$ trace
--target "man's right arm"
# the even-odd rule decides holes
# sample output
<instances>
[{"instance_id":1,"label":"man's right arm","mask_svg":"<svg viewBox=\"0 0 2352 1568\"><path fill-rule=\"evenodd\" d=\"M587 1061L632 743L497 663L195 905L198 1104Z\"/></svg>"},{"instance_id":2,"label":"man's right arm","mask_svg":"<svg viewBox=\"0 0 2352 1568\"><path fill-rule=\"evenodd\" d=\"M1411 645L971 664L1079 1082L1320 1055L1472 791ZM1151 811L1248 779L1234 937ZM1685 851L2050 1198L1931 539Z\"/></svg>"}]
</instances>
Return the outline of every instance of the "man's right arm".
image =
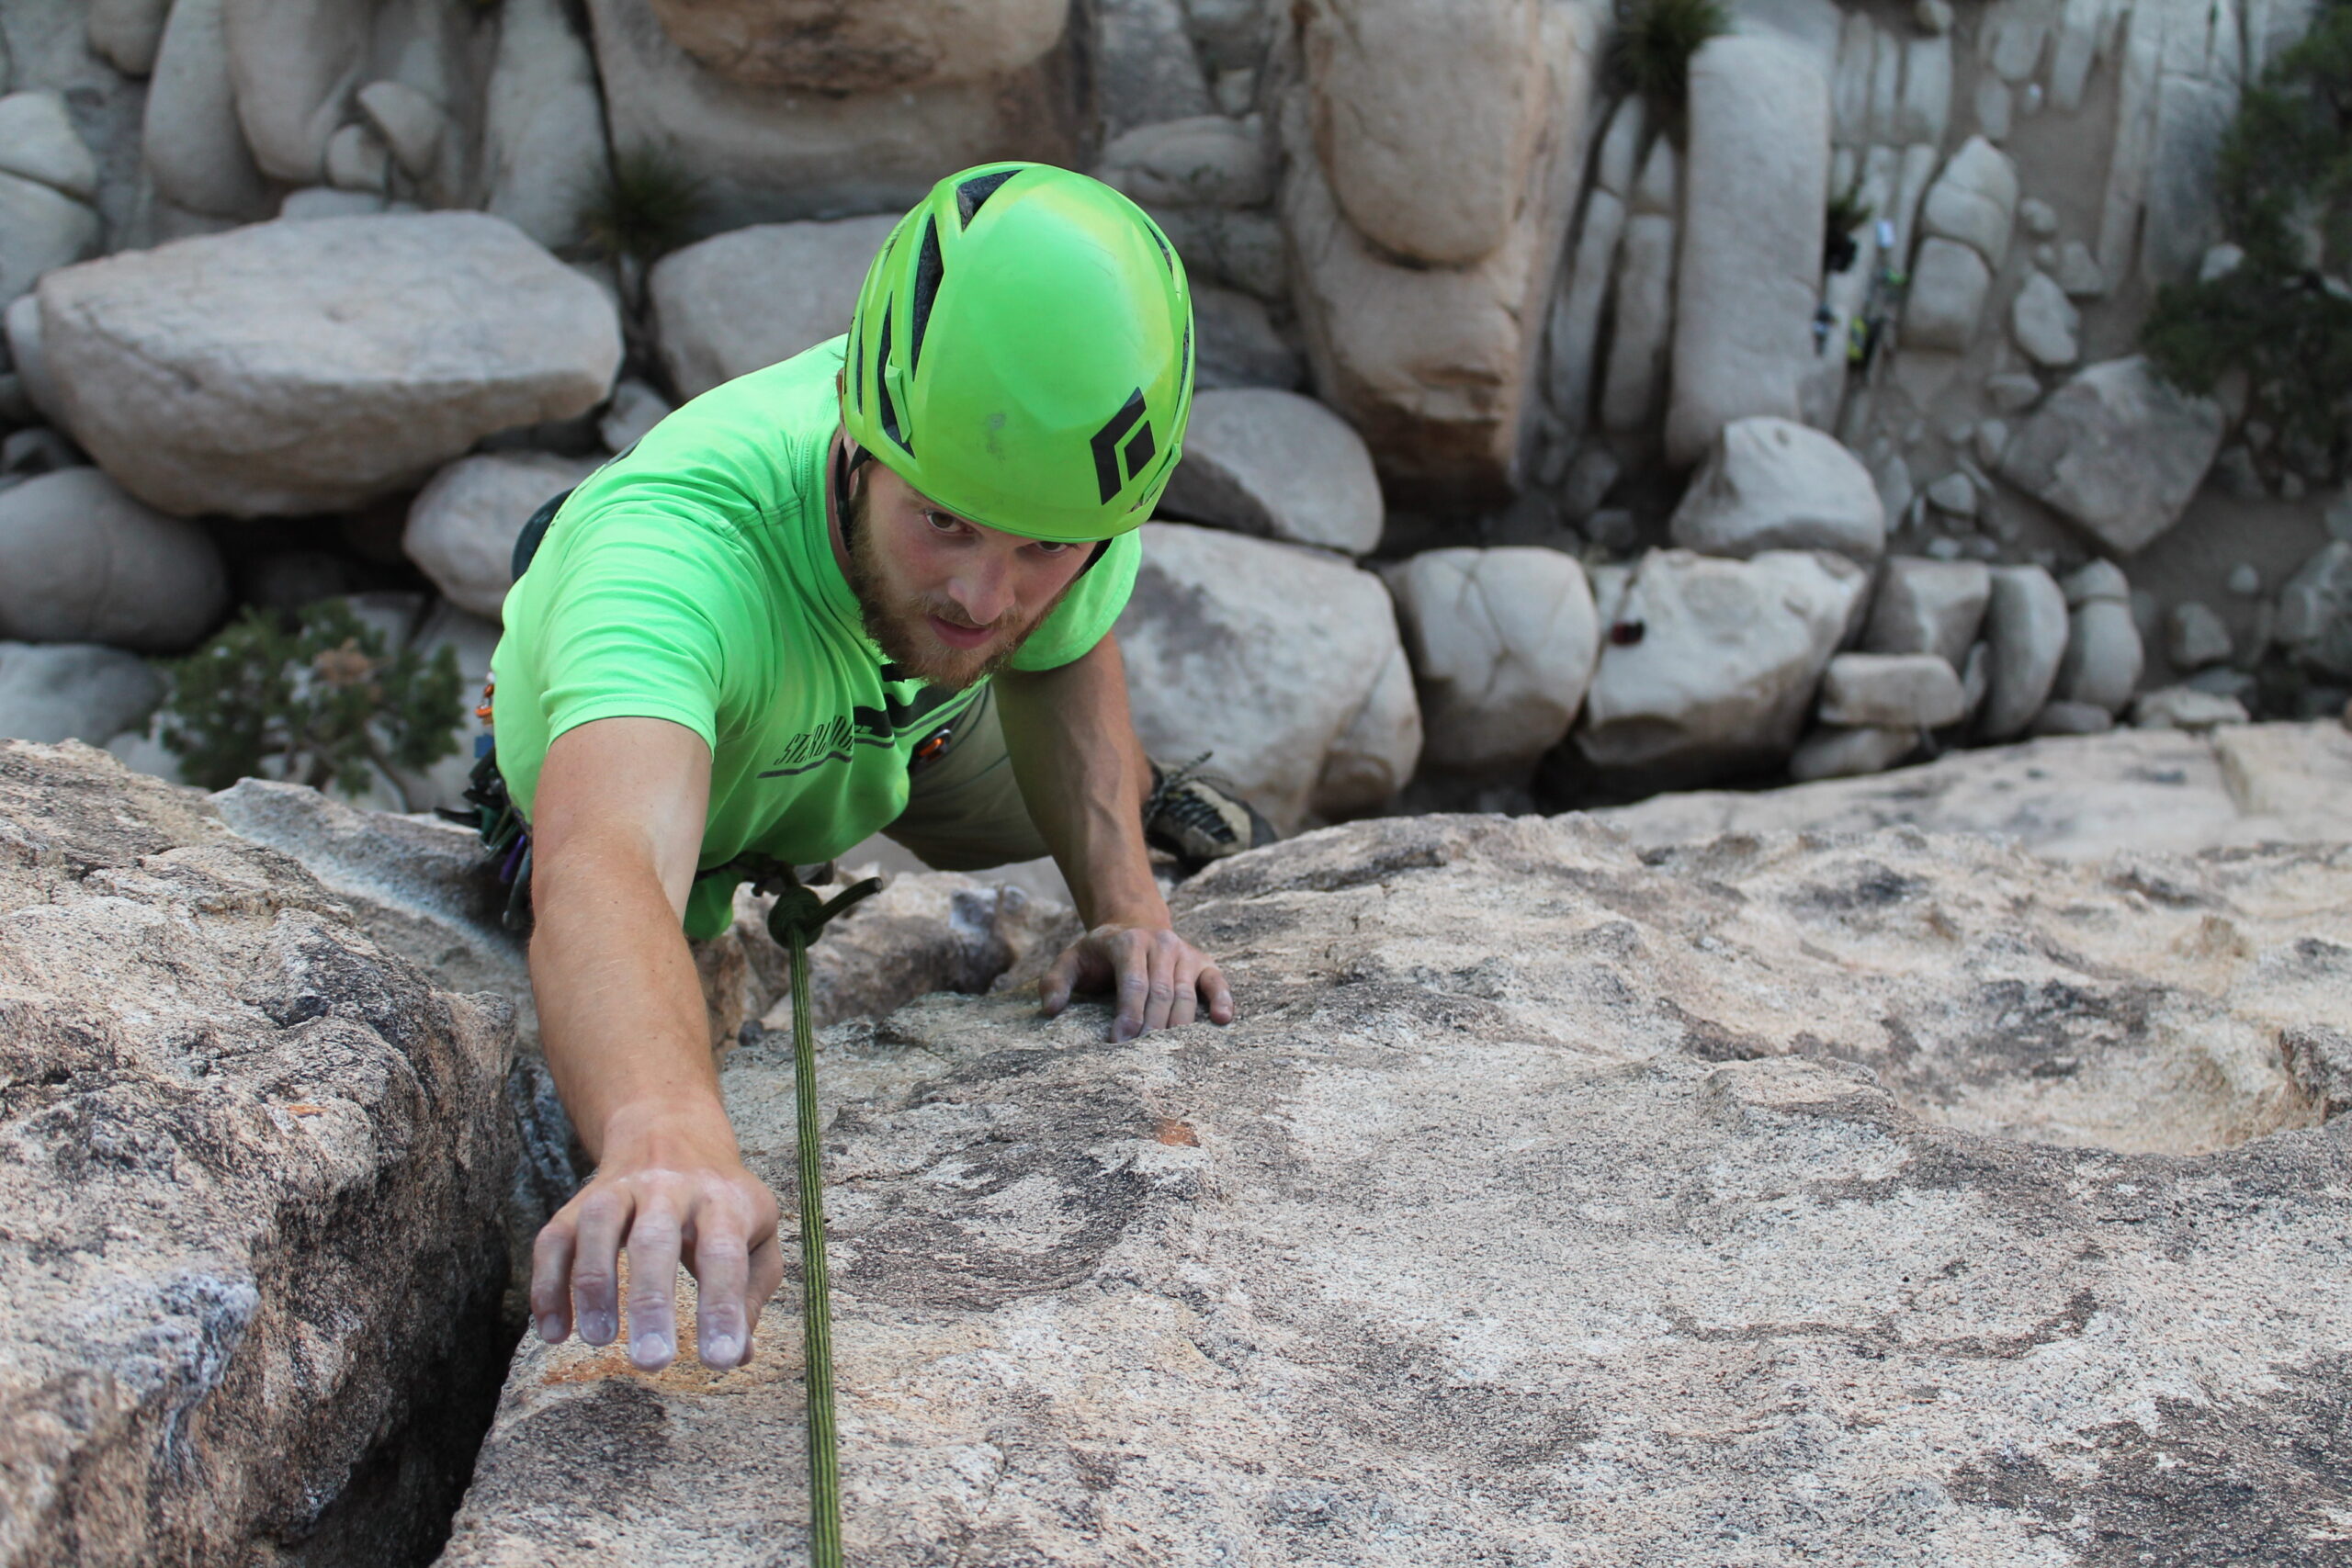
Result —
<instances>
[{"instance_id":1,"label":"man's right arm","mask_svg":"<svg viewBox=\"0 0 2352 1568\"><path fill-rule=\"evenodd\" d=\"M546 1055L567 1111L597 1168L593 1179L543 1228L536 1247L530 1306L542 1338L560 1342L575 1325L588 1343L609 1344L617 1333L617 1254L630 1258L629 1359L647 1371L667 1365L675 1354L674 1271L683 1258L698 1280L698 1347L705 1364L723 1369L747 1359L759 1312L783 1278L776 1201L745 1168L720 1099L700 984L681 925L700 849L710 780L710 750L685 727L655 718L605 718L571 728L550 745L534 796L531 971Z\"/></svg>"}]
</instances>

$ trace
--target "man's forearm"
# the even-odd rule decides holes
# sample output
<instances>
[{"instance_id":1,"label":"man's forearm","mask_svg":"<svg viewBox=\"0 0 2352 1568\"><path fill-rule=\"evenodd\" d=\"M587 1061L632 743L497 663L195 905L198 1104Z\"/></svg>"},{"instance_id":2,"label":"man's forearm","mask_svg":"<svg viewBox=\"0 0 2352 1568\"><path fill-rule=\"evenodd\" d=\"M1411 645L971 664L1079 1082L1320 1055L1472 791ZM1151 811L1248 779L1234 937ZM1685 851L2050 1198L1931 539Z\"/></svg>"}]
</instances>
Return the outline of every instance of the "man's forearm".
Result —
<instances>
[{"instance_id":1,"label":"man's forearm","mask_svg":"<svg viewBox=\"0 0 2352 1568\"><path fill-rule=\"evenodd\" d=\"M1024 802L1071 887L1086 924L1168 922L1166 904L1151 874L1140 814L1150 787L1149 764L1132 728L1122 658L1114 637L1107 634L1092 651L1059 669L1037 673L1006 672L996 679L1007 746Z\"/></svg>"},{"instance_id":2,"label":"man's forearm","mask_svg":"<svg viewBox=\"0 0 2352 1568\"><path fill-rule=\"evenodd\" d=\"M593 835L568 845L563 863L535 874L536 930L529 956L545 1052L565 1106L590 1153L601 1159L608 1134L629 1132L632 1122L678 1119L711 1124L714 1134L726 1129L699 979L673 908L645 857Z\"/></svg>"}]
</instances>

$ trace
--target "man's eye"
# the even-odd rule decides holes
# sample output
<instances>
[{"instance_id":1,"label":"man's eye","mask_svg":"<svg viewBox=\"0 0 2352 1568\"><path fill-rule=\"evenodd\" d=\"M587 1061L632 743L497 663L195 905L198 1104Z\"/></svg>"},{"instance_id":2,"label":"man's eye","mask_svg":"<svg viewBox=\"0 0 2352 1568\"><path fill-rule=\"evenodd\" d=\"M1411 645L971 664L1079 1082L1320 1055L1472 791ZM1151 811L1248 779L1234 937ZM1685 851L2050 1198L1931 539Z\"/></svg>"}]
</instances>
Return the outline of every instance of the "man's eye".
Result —
<instances>
[{"instance_id":1,"label":"man's eye","mask_svg":"<svg viewBox=\"0 0 2352 1568\"><path fill-rule=\"evenodd\" d=\"M1066 542L1044 541L1032 541L1040 554L1049 558L1056 558L1074 547Z\"/></svg>"},{"instance_id":2,"label":"man's eye","mask_svg":"<svg viewBox=\"0 0 2352 1568\"><path fill-rule=\"evenodd\" d=\"M940 533L953 533L961 527L960 520L944 513L934 511L927 511L922 514L933 528Z\"/></svg>"}]
</instances>

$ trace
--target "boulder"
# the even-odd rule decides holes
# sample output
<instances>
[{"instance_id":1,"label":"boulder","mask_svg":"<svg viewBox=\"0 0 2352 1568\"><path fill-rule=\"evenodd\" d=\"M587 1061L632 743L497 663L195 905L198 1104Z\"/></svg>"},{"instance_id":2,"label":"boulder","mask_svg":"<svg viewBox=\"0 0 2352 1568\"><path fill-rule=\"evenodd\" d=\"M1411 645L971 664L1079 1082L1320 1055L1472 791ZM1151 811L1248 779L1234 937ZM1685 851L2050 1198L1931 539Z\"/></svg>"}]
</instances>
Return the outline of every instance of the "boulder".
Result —
<instances>
[{"instance_id":1,"label":"boulder","mask_svg":"<svg viewBox=\"0 0 2352 1568\"><path fill-rule=\"evenodd\" d=\"M471 615L496 622L511 583L514 544L525 524L545 502L574 487L594 470L597 462L531 451L479 455L459 459L438 473L411 504L401 543L403 551L450 601Z\"/></svg>"},{"instance_id":2,"label":"boulder","mask_svg":"<svg viewBox=\"0 0 2352 1568\"><path fill-rule=\"evenodd\" d=\"M2352 543L2335 540L2324 547L2301 567L2280 590L2276 633L2279 644L2294 660L2321 674L2352 680Z\"/></svg>"},{"instance_id":3,"label":"boulder","mask_svg":"<svg viewBox=\"0 0 2352 1568\"><path fill-rule=\"evenodd\" d=\"M1423 760L1427 765L1464 773L1524 775L1566 735L1581 705L1600 652L1600 629L1585 574L1575 557L1541 547L1442 548L1416 555L1386 571L1419 691L1426 735Z\"/></svg>"},{"instance_id":4,"label":"boulder","mask_svg":"<svg viewBox=\"0 0 2352 1568\"><path fill-rule=\"evenodd\" d=\"M1662 405L1673 334L1674 263L1679 236L1678 220L1665 213L1638 213L1626 225L1616 280L1613 323L1600 408L1601 423L1609 431L1631 434L1650 428Z\"/></svg>"},{"instance_id":5,"label":"boulder","mask_svg":"<svg viewBox=\"0 0 2352 1568\"><path fill-rule=\"evenodd\" d=\"M1795 788L1690 792L1595 813L1645 851L1711 840L1720 836L1784 832L1853 835L1895 827L1930 833L2003 837L2039 855L2077 862L2118 853L2179 855L2265 842L2332 843L2352 842L2352 796L2340 784L2352 762L2352 736L2335 722L2256 725L2203 732L2115 729L2104 709L2082 709L2103 732L1955 751L1905 771L1899 780L1862 780Z\"/></svg>"},{"instance_id":6,"label":"boulder","mask_svg":"<svg viewBox=\"0 0 2352 1568\"><path fill-rule=\"evenodd\" d=\"M2030 274L2012 304L2010 321L2013 339L2032 362L2046 368L2064 368L2079 359L2079 312L2058 283L2038 269Z\"/></svg>"},{"instance_id":7,"label":"boulder","mask_svg":"<svg viewBox=\"0 0 2352 1568\"><path fill-rule=\"evenodd\" d=\"M1984 138L1975 135L1957 152L1927 192L1919 220L1925 234L1964 243L1973 249L1989 268L1997 269L2006 259L2012 236L2018 195L2018 179L2015 164Z\"/></svg>"},{"instance_id":8,"label":"boulder","mask_svg":"<svg viewBox=\"0 0 2352 1568\"><path fill-rule=\"evenodd\" d=\"M1792 750L1809 714L1822 672L1844 638L1868 589L1868 574L1845 558L1826 552L1767 551L1743 562L1667 549L1644 556L1613 604L1600 595L1604 646L1574 741L1588 765L1629 784L1669 786L1701 783L1775 765Z\"/></svg>"},{"instance_id":9,"label":"boulder","mask_svg":"<svg viewBox=\"0 0 2352 1568\"><path fill-rule=\"evenodd\" d=\"M1181 459L1160 504L1166 515L1288 542L1364 555L1378 546L1384 521L1382 495L1370 454L1352 428L1321 404L1295 393L1267 389L1199 391L1193 400Z\"/></svg>"},{"instance_id":10,"label":"boulder","mask_svg":"<svg viewBox=\"0 0 2352 1568\"><path fill-rule=\"evenodd\" d=\"M102 228L96 209L43 182L0 171L0 305L25 295L45 273L83 260L98 250Z\"/></svg>"},{"instance_id":11,"label":"boulder","mask_svg":"<svg viewBox=\"0 0 2352 1568\"><path fill-rule=\"evenodd\" d=\"M1799 784L1878 773L1898 764L1920 747L1920 730L1913 726L1895 728L1820 728L1806 735L1788 761L1788 775Z\"/></svg>"},{"instance_id":12,"label":"boulder","mask_svg":"<svg viewBox=\"0 0 2352 1568\"><path fill-rule=\"evenodd\" d=\"M608 450L616 453L625 452L674 410L669 400L649 383L635 378L625 378L615 386L613 396L597 423L598 437Z\"/></svg>"},{"instance_id":13,"label":"boulder","mask_svg":"<svg viewBox=\"0 0 2352 1568\"><path fill-rule=\"evenodd\" d=\"M2042 567L1995 567L1992 570L1992 594L1985 604L1985 647L1992 649L1992 668L1988 670L1984 708L1975 716L1975 733L1988 740L2006 740L2023 732L2049 698L2068 644L2065 597Z\"/></svg>"},{"instance_id":14,"label":"boulder","mask_svg":"<svg viewBox=\"0 0 2352 1568\"><path fill-rule=\"evenodd\" d=\"M1701 553L1746 558L1767 549L1834 549L1867 566L1883 553L1886 520L1876 486L1864 464L1833 437L1784 418L1756 416L1731 421L1724 426L1668 523L1674 543Z\"/></svg>"},{"instance_id":15,"label":"boulder","mask_svg":"<svg viewBox=\"0 0 2352 1568\"><path fill-rule=\"evenodd\" d=\"M768 224L733 231L670 254L650 269L649 287L662 360L680 398L690 400L727 380L775 363L847 331L866 271L898 219L893 213L829 221Z\"/></svg>"},{"instance_id":16,"label":"boulder","mask_svg":"<svg viewBox=\"0 0 2352 1568\"><path fill-rule=\"evenodd\" d=\"M1340 204L1317 150L1313 96L1302 88L1286 96L1280 119L1287 163L1281 200L1282 228L1287 237L1291 288L1318 395L1364 434L1385 478L1414 496L1444 498L1449 505L1499 504L1514 488L1528 421L1540 405L1531 395L1545 311L1584 161L1586 104L1599 53L1596 19L1583 8L1541 6L1532 63L1544 85L1542 127L1502 236L1473 262L1450 266L1405 262L1358 230ZM1415 122L1390 118L1389 145L1413 141ZM1418 93L1410 101L1434 115L1455 109ZM1399 18L1418 7L1386 5Z\"/></svg>"},{"instance_id":17,"label":"boulder","mask_svg":"<svg viewBox=\"0 0 2352 1568\"><path fill-rule=\"evenodd\" d=\"M214 626L229 605L229 584L220 553L209 533L185 520L160 513L129 495L101 470L82 466L39 476L0 492L0 636L40 641L97 642L144 652L182 652Z\"/></svg>"},{"instance_id":18,"label":"boulder","mask_svg":"<svg viewBox=\"0 0 2352 1568\"><path fill-rule=\"evenodd\" d=\"M35 90L0 96L0 172L38 182L85 203L96 199L99 170L96 158L73 126L63 96L56 92Z\"/></svg>"},{"instance_id":19,"label":"boulder","mask_svg":"<svg viewBox=\"0 0 2352 1568\"><path fill-rule=\"evenodd\" d=\"M1314 151L1340 210L1355 230L1376 245L1409 261L1450 267L1474 264L1501 247L1520 216L1535 166L1564 128L1541 0L1309 0L1300 8L1299 35L1312 118Z\"/></svg>"},{"instance_id":20,"label":"boulder","mask_svg":"<svg viewBox=\"0 0 2352 1568\"><path fill-rule=\"evenodd\" d=\"M1097 0L1092 68L1101 78L1096 94L1105 131L1114 136L1135 126L1203 116L1215 109L1198 56L1187 34L1184 0Z\"/></svg>"},{"instance_id":21,"label":"boulder","mask_svg":"<svg viewBox=\"0 0 2352 1568\"><path fill-rule=\"evenodd\" d=\"M695 189L699 233L718 232L773 221L908 209L942 175L985 162L1021 157L1080 167L1086 76L1061 6L1049 6L1059 42L1023 65L967 79L908 82L894 86L842 91L845 83L899 68L884 58L808 88L776 87L732 79L680 47L651 0L586 0L611 146L616 150L658 149ZM717 8L811 61L821 60L841 39L871 37L864 18L873 11L880 25L917 27L946 36L977 30L1014 37L1044 16L1035 0L1000 6L918 4L915 0L853 6L807 0L777 6L729 3ZM662 0L662 9L682 16L695 0ZM1204 100L1173 112L1205 113Z\"/></svg>"},{"instance_id":22,"label":"boulder","mask_svg":"<svg viewBox=\"0 0 2352 1568\"><path fill-rule=\"evenodd\" d=\"M1984 620L1992 588L1992 574L1983 563L1969 561L1944 562L1917 557L1894 557L1885 561L1862 638L1862 649L1873 654L1934 653L1958 671L1964 666Z\"/></svg>"},{"instance_id":23,"label":"boulder","mask_svg":"<svg viewBox=\"0 0 2352 1568\"><path fill-rule=\"evenodd\" d=\"M1841 653L1830 659L1822 683L1818 716L1824 724L1845 727L1937 728L1962 719L1968 706L1960 678L1953 665L1935 654Z\"/></svg>"},{"instance_id":24,"label":"boulder","mask_svg":"<svg viewBox=\"0 0 2352 1568\"><path fill-rule=\"evenodd\" d=\"M1269 203L1274 196L1274 166L1265 128L1257 116L1242 121L1215 114L1139 126L1114 139L1103 149L1097 176L1147 207L1170 206L1254 207Z\"/></svg>"},{"instance_id":25,"label":"boulder","mask_svg":"<svg viewBox=\"0 0 2352 1568\"><path fill-rule=\"evenodd\" d=\"M1147 209L1184 262L1189 279L1240 289L1264 301L1279 303L1287 299L1289 265L1282 226L1272 215L1261 210L1170 205Z\"/></svg>"},{"instance_id":26,"label":"boulder","mask_svg":"<svg viewBox=\"0 0 2352 1568\"><path fill-rule=\"evenodd\" d=\"M73 434L125 489L166 513L293 516L345 509L413 487L487 434L587 412L604 400L622 355L618 320L611 299L503 221L477 213L439 213L266 224L106 258L50 275L39 290L43 355Z\"/></svg>"},{"instance_id":27,"label":"boulder","mask_svg":"<svg viewBox=\"0 0 2352 1568\"><path fill-rule=\"evenodd\" d=\"M582 241L580 216L584 197L607 173L601 105L594 63L586 43L572 28L561 0L503 0L496 12L499 40L483 96L481 150L484 210L507 220L552 251L567 251Z\"/></svg>"},{"instance_id":28,"label":"boulder","mask_svg":"<svg viewBox=\"0 0 2352 1568\"><path fill-rule=\"evenodd\" d=\"M1828 94L1824 77L1809 56L1770 37L1723 36L1707 41L1690 60L1688 152L1682 176L1685 225L1676 284L1671 383L1665 434L1666 458L1676 467L1695 464L1728 422L1750 415L1798 418L1800 391L1814 361L1810 331L1822 269L1829 131Z\"/></svg>"},{"instance_id":29,"label":"boulder","mask_svg":"<svg viewBox=\"0 0 2352 1568\"><path fill-rule=\"evenodd\" d=\"M89 47L124 74L145 77L153 69L171 0L91 0L86 8Z\"/></svg>"},{"instance_id":30,"label":"boulder","mask_svg":"<svg viewBox=\"0 0 2352 1568\"><path fill-rule=\"evenodd\" d=\"M2131 705L2131 720L2134 728L2209 730L2222 725L2246 725L2251 718L2245 705L2234 697L2205 692L2184 684L2138 694Z\"/></svg>"},{"instance_id":31,"label":"boulder","mask_svg":"<svg viewBox=\"0 0 2352 1568\"><path fill-rule=\"evenodd\" d=\"M1420 726L1391 602L1378 578L1320 552L1180 524L1148 524L1143 530L1143 559L1129 604L1117 623L1137 733L1152 755L1180 762L1213 750L1212 769L1231 780L1281 830L1293 831L1309 813L1366 808L1404 784L1421 751ZM1322 785L1328 768L1350 781L1342 799ZM1410 723L1398 718L1398 682ZM1361 717L1369 728L1351 734Z\"/></svg>"},{"instance_id":32,"label":"boulder","mask_svg":"<svg viewBox=\"0 0 2352 1568\"><path fill-rule=\"evenodd\" d=\"M8 1410L0 1488L13 1557L32 1562L237 1562L359 1542L390 1562L429 1557L481 1427L474 1390L497 1373L509 1245L499 1210L516 1150L503 1090L514 1043L511 1010L497 998L452 995L356 930L345 907L290 859L235 836L188 792L132 773L92 748L0 742L0 815L12 852L0 858L0 996L6 996L11 1092L0 1119L0 1203L12 1216L0 1343L0 1397Z\"/></svg>"},{"instance_id":33,"label":"boulder","mask_svg":"<svg viewBox=\"0 0 2352 1568\"><path fill-rule=\"evenodd\" d=\"M2036 716L2030 728L2030 733L2036 738L2098 736L2114 728L2115 714L2104 705L2061 697L2047 704Z\"/></svg>"},{"instance_id":34,"label":"boulder","mask_svg":"<svg viewBox=\"0 0 2352 1568\"><path fill-rule=\"evenodd\" d=\"M2177 670L2191 671L2228 661L2233 651L2233 641L2225 622L2209 606L2195 600L2176 604L2167 614L2165 624L2165 646L2168 661Z\"/></svg>"},{"instance_id":35,"label":"boulder","mask_svg":"<svg viewBox=\"0 0 2352 1568\"><path fill-rule=\"evenodd\" d=\"M2121 712L2134 694L2145 661L2142 641L2129 603L2098 597L2076 604L2070 613L2070 636L2053 692L2058 701L2100 708L2112 715Z\"/></svg>"},{"instance_id":36,"label":"boulder","mask_svg":"<svg viewBox=\"0 0 2352 1568\"><path fill-rule=\"evenodd\" d=\"M0 641L0 738L47 743L76 739L96 745L123 731L142 728L165 694L164 679L147 661L127 651L93 644L39 644Z\"/></svg>"},{"instance_id":37,"label":"boulder","mask_svg":"<svg viewBox=\"0 0 2352 1568\"><path fill-rule=\"evenodd\" d=\"M650 13L667 38L719 78L741 85L832 95L884 92L943 82L983 81L1027 67L1060 42L1069 12L1054 0L1006 0L994 4L940 4L933 0L864 0L853 6L828 0L648 0Z\"/></svg>"},{"instance_id":38,"label":"boulder","mask_svg":"<svg viewBox=\"0 0 2352 1568\"><path fill-rule=\"evenodd\" d=\"M2160 380L2143 358L2135 356L2088 366L2042 401L2022 423L2001 457L2001 475L2079 525L2114 553L2132 555L2165 532L2179 519L2218 451L2222 434L2223 413L2212 400L2187 396Z\"/></svg>"},{"instance_id":39,"label":"boulder","mask_svg":"<svg viewBox=\"0 0 2352 1568\"><path fill-rule=\"evenodd\" d=\"M1305 375L1299 355L1275 329L1262 302L1248 294L1195 282L1192 290L1195 333L1195 385L1203 390L1230 388L1268 387L1287 390L1297 389Z\"/></svg>"},{"instance_id":40,"label":"boulder","mask_svg":"<svg viewBox=\"0 0 2352 1568\"><path fill-rule=\"evenodd\" d=\"M1946 238L1929 237L1922 242L1905 299L1901 335L1906 346L1957 354L1965 351L1975 333L1992 276L1983 258L1972 247Z\"/></svg>"},{"instance_id":41,"label":"boulder","mask_svg":"<svg viewBox=\"0 0 2352 1568\"><path fill-rule=\"evenodd\" d=\"M2336 1497L2327 1455L2352 1377L2333 1349L2352 1329L2334 1263L2352 1213L2352 1156L2279 1044L2312 1040L2349 983L2343 852L2275 848L2241 861L2056 866L1999 843L1895 832L1819 841L1780 836L1639 853L1587 822L1469 817L1364 822L1222 863L1177 893L1179 927L1223 955L1243 1005L1238 1022L1110 1045L1100 1003L1042 1021L1027 994L931 998L824 1040L817 1070L839 1107L826 1132L850 1560L902 1568L962 1540L988 1562L1103 1565L1147 1540L1168 1563L1343 1562L1373 1568L1444 1562L1695 1562L1727 1529L1756 1562L2008 1563L2050 1556L2052 1517L2128 1537L2161 1485L2165 1537L2187 1562L2224 1562L2247 1538L2298 1541ZM618 1347L522 1345L444 1565L759 1562L798 1549L808 1517L797 1307L789 1290L762 1318L751 1371L633 1373ZM788 1191L796 1152L790 1051L775 1038L734 1054L722 1085L752 1169Z\"/></svg>"}]
</instances>

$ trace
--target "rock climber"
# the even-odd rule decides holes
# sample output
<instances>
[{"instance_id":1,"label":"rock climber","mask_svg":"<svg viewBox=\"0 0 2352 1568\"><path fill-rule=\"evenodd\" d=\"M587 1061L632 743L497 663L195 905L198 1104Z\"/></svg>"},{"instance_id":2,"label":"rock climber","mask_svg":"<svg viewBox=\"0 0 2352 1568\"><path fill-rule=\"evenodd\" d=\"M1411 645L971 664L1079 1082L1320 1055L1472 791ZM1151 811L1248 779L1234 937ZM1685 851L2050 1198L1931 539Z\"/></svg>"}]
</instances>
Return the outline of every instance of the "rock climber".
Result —
<instances>
[{"instance_id":1,"label":"rock climber","mask_svg":"<svg viewBox=\"0 0 2352 1568\"><path fill-rule=\"evenodd\" d=\"M534 916L529 964L548 1063L595 1175L543 1228L535 1250L531 1308L541 1337L609 1344L618 1332L617 1253L630 1257L629 1359L650 1371L676 1354L672 1281L682 1260L698 1280L698 1352L713 1369L738 1365L783 1271L776 1199L745 1167L721 1099L690 939L715 938L729 926L734 888L775 866L823 863L880 829L935 868L973 870L1052 853L1088 927L1041 982L1043 1010L1058 1014L1075 990L1114 990L1113 1039L1235 1013L1216 964L1176 933L1148 858L1148 840L1197 863L1272 839L1263 819L1220 780L1151 763L1133 733L1114 623L1138 569L1139 536L1179 456L1194 379L1191 303L1181 263L1142 210L1092 178L1046 165L1005 162L944 180L897 225L868 270L846 334L695 399L542 513L523 533L484 717L495 725L472 797Z\"/></svg>"}]
</instances>

